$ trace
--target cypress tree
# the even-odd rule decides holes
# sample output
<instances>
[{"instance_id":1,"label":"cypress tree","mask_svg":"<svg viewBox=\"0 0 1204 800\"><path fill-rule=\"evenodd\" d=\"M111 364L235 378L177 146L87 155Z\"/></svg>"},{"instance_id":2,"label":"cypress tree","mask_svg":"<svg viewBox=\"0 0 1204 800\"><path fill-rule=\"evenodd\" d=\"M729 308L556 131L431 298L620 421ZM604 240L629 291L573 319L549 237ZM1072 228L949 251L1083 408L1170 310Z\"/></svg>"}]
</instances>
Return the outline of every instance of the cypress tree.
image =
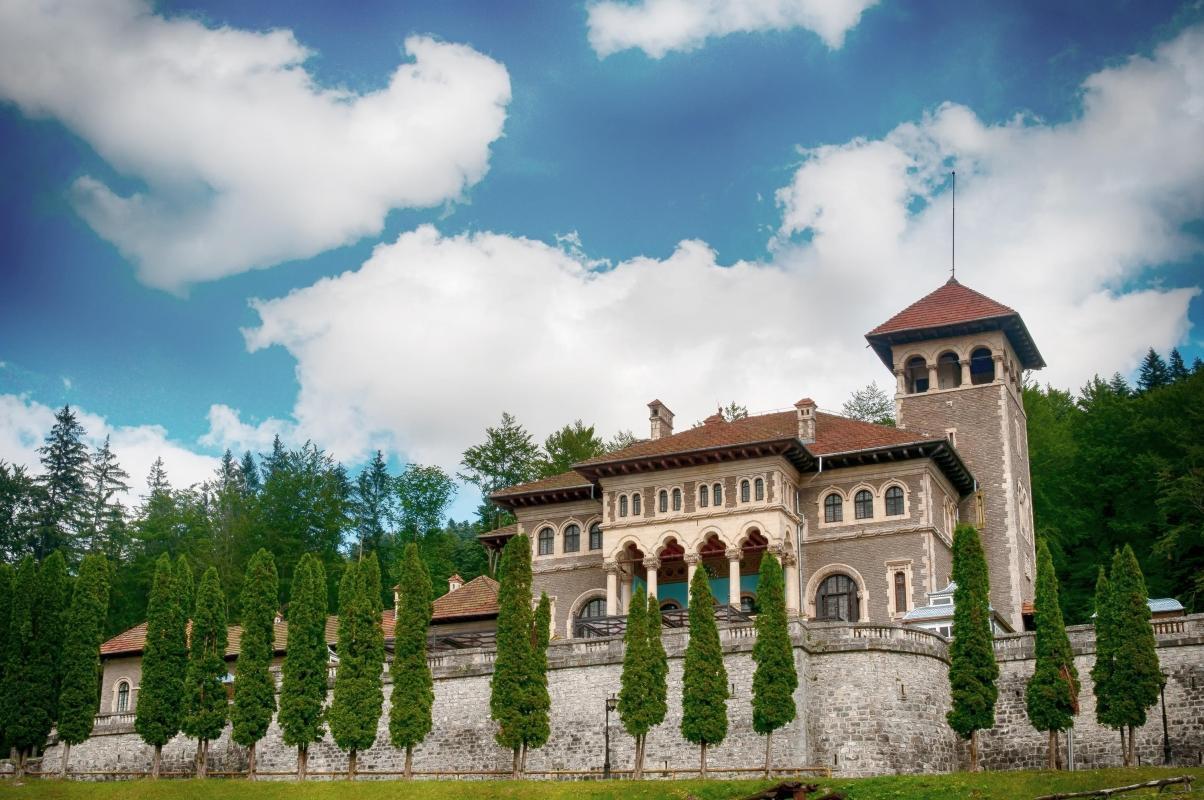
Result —
<instances>
[{"instance_id":1,"label":"cypress tree","mask_svg":"<svg viewBox=\"0 0 1204 800\"><path fill-rule=\"evenodd\" d=\"M383 702L381 675L384 658L383 635L380 628L379 567L374 553L369 553L361 562L349 564L342 577L339 591L338 658L332 702L328 714L332 736L339 747L348 751L348 780L355 780L358 751L371 747L375 741Z\"/></svg>"},{"instance_id":2,"label":"cypress tree","mask_svg":"<svg viewBox=\"0 0 1204 800\"><path fill-rule=\"evenodd\" d=\"M71 580L67 573L66 561L61 551L54 551L41 565L38 577L38 592L33 612L35 641L32 657L37 665L36 684L31 689L33 700L45 709L45 726L39 747L49 735L52 727L58 720L58 702L62 676L61 659L66 626L66 616L71 596Z\"/></svg>"},{"instance_id":3,"label":"cypress tree","mask_svg":"<svg viewBox=\"0 0 1204 800\"><path fill-rule=\"evenodd\" d=\"M12 567L6 563L0 563L0 691L9 691L10 687L5 678L8 650L10 645L9 630L12 614L13 588L14 575ZM6 711L3 702L0 700L0 754L6 754L11 750L7 733Z\"/></svg>"},{"instance_id":4,"label":"cypress tree","mask_svg":"<svg viewBox=\"0 0 1204 800\"><path fill-rule=\"evenodd\" d=\"M266 734L276 708L275 695L275 682L270 670L274 649L275 618L277 606L278 580L274 559L268 551L261 548L249 561L241 595L242 629L234 685L234 700L231 713L233 741L248 748L248 778L254 781L256 770L256 745Z\"/></svg>"},{"instance_id":5,"label":"cypress tree","mask_svg":"<svg viewBox=\"0 0 1204 800\"><path fill-rule=\"evenodd\" d=\"M510 539L503 548L499 572L498 614L496 640L497 651L491 685L490 709L492 719L499 725L495 738L499 745L511 749L513 754L512 778L518 779L520 772L520 760L523 738L524 699L529 690L532 641L530 635L533 615L531 610L530 541L524 534L518 534Z\"/></svg>"},{"instance_id":6,"label":"cypress tree","mask_svg":"<svg viewBox=\"0 0 1204 800\"><path fill-rule=\"evenodd\" d=\"M142 661L142 674L136 711L135 729L144 742L154 747L152 778L159 778L162 747L179 732L183 709L184 667L187 655L185 632L185 614L179 604L178 585L169 555L163 553L157 561L147 612L147 632Z\"/></svg>"},{"instance_id":7,"label":"cypress tree","mask_svg":"<svg viewBox=\"0 0 1204 800\"><path fill-rule=\"evenodd\" d=\"M626 622L624 641L624 656L617 710L626 731L635 738L633 778L637 780L643 778L643 747L646 734L651 727L649 710L654 676L648 632L648 597L641 585L632 596Z\"/></svg>"},{"instance_id":8,"label":"cypress tree","mask_svg":"<svg viewBox=\"0 0 1204 800\"><path fill-rule=\"evenodd\" d=\"M1114 662L1113 685L1115 689L1110 704L1117 721L1127 726L1128 739L1125 754L1125 766L1135 766L1135 729L1146 723L1146 710L1157 702L1162 684L1155 639L1150 621L1151 613L1148 606L1148 595L1143 575L1132 548L1127 544L1114 556L1111 579L1117 639Z\"/></svg>"},{"instance_id":9,"label":"cypress tree","mask_svg":"<svg viewBox=\"0 0 1204 800\"><path fill-rule=\"evenodd\" d=\"M995 660L989 605L989 581L987 565L977 530L972 525L962 524L955 529L953 552L952 578L955 582L953 636L950 651L949 679L953 706L946 718L955 732L970 743L970 769L975 772L978 768L977 731L991 728L994 723L994 710L998 692L995 682L998 677L998 666Z\"/></svg>"},{"instance_id":10,"label":"cypress tree","mask_svg":"<svg viewBox=\"0 0 1204 800\"><path fill-rule=\"evenodd\" d=\"M37 699L36 687L41 679L39 672L45 669L36 662L35 655L37 647L34 617L34 608L38 594L38 570L33 556L26 556L17 569L13 584L8 646L5 661L5 685L2 699L5 729L9 744L16 750L15 777L23 777L25 757L33 747L43 744L46 738L40 735L50 724L46 709Z\"/></svg>"},{"instance_id":11,"label":"cypress tree","mask_svg":"<svg viewBox=\"0 0 1204 800\"><path fill-rule=\"evenodd\" d=\"M226 606L217 569L210 566L203 575L196 593L196 605L192 620L189 659L185 682L185 711L181 727L185 734L198 740L196 759L196 774L199 779L207 776L208 742L219 737L228 717L228 698L223 679L228 673L225 657L228 641Z\"/></svg>"},{"instance_id":12,"label":"cypress tree","mask_svg":"<svg viewBox=\"0 0 1204 800\"><path fill-rule=\"evenodd\" d=\"M758 585L759 612L756 621L757 636L752 655L756 666L753 678L753 726L755 731L766 736L765 763L765 778L769 777L771 762L771 738L774 731L792 721L796 715L794 693L798 685L793 648L790 638L785 603L785 586L783 568L773 553L766 552L762 557Z\"/></svg>"},{"instance_id":13,"label":"cypress tree","mask_svg":"<svg viewBox=\"0 0 1204 800\"><path fill-rule=\"evenodd\" d=\"M70 747L89 738L99 706L99 692L98 679L101 669L99 649L103 639L103 628L109 602L108 564L103 555L95 554L85 557L75 582L62 653L62 677L59 705L58 735L62 745L61 777L66 777L69 764Z\"/></svg>"},{"instance_id":14,"label":"cypress tree","mask_svg":"<svg viewBox=\"0 0 1204 800\"><path fill-rule=\"evenodd\" d=\"M662 619L658 599L651 595L648 599L647 630L648 638L648 656L651 669L651 681L648 714L650 728L658 726L663 722L667 713L667 692L668 662L662 639Z\"/></svg>"},{"instance_id":15,"label":"cypress tree","mask_svg":"<svg viewBox=\"0 0 1204 800\"><path fill-rule=\"evenodd\" d=\"M432 727L433 681L427 658L427 636L432 613L432 589L430 575L420 556L417 544L412 542L406 546L398 567L398 605L395 611L395 634L394 657L391 666L392 688L389 722L390 741L394 747L405 748L405 779L412 778L412 749L426 738Z\"/></svg>"},{"instance_id":16,"label":"cypress tree","mask_svg":"<svg viewBox=\"0 0 1204 800\"><path fill-rule=\"evenodd\" d=\"M1048 546L1043 538L1038 540L1037 555L1037 576L1035 600L1035 670L1026 687L1026 706L1028 718L1035 729L1049 733L1048 769L1059 769L1058 732L1065 730L1073 724L1078 704L1079 680L1058 600L1058 584Z\"/></svg>"},{"instance_id":17,"label":"cypress tree","mask_svg":"<svg viewBox=\"0 0 1204 800\"><path fill-rule=\"evenodd\" d=\"M1122 757L1126 756L1123 725L1113 710L1113 698L1117 691L1115 680L1115 657L1118 644L1115 603L1111 585L1104 568L1099 566L1095 595L1095 660L1091 672L1093 691L1096 701L1096 717L1098 724L1120 730Z\"/></svg>"},{"instance_id":18,"label":"cypress tree","mask_svg":"<svg viewBox=\"0 0 1204 800\"><path fill-rule=\"evenodd\" d=\"M550 738L550 696L548 690L547 667L547 648L550 640L551 624L551 611L550 600L546 594L541 592L540 600L533 615L531 663L531 707L526 726L520 770L525 771L527 755L530 749L542 747Z\"/></svg>"},{"instance_id":19,"label":"cypress tree","mask_svg":"<svg viewBox=\"0 0 1204 800\"><path fill-rule=\"evenodd\" d=\"M728 724L726 702L729 696L728 676L723 661L723 655L713 611L714 601L706 568L700 565L690 583L689 610L689 639L684 660L681 731L684 739L700 745L700 774L704 780L707 776L706 750L709 745L721 743L726 736Z\"/></svg>"},{"instance_id":20,"label":"cypress tree","mask_svg":"<svg viewBox=\"0 0 1204 800\"><path fill-rule=\"evenodd\" d=\"M324 737L323 709L328 683L328 647L325 635L327 596L325 569L319 558L311 553L305 553L295 569L288 609L288 634L278 717L284 743L298 749L298 780L306 780L309 745Z\"/></svg>"}]
</instances>

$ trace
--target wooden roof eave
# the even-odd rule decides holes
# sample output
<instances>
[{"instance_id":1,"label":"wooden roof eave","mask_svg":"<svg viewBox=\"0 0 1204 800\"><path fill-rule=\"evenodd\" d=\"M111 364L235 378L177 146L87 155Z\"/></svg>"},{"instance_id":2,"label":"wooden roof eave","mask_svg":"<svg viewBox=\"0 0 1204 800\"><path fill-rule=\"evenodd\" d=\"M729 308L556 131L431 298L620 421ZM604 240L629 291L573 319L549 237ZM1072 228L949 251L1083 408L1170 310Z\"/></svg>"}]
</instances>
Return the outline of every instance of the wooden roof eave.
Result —
<instances>
[{"instance_id":1,"label":"wooden roof eave","mask_svg":"<svg viewBox=\"0 0 1204 800\"><path fill-rule=\"evenodd\" d=\"M796 438L757 441L728 445L715 446L664 454L653 454L623 460L574 465L574 470L596 482L603 478L674 468L680 468L718 463L734 460L771 456L783 456L790 460L802 471L815 461L802 442Z\"/></svg>"},{"instance_id":2,"label":"wooden roof eave","mask_svg":"<svg viewBox=\"0 0 1204 800\"><path fill-rule=\"evenodd\" d=\"M910 328L876 334L867 334L865 338L888 369L894 369L891 346L951 336L966 335L998 330L1005 333L1020 358L1022 366L1028 369L1039 369L1047 366L1020 315L1012 313L941 325Z\"/></svg>"},{"instance_id":3,"label":"wooden roof eave","mask_svg":"<svg viewBox=\"0 0 1204 800\"><path fill-rule=\"evenodd\" d=\"M972 474L947 440L933 439L909 443L827 454L822 455L824 462L836 468L897 461L923 457L931 458L945 474L963 498L974 491L975 482Z\"/></svg>"}]
</instances>

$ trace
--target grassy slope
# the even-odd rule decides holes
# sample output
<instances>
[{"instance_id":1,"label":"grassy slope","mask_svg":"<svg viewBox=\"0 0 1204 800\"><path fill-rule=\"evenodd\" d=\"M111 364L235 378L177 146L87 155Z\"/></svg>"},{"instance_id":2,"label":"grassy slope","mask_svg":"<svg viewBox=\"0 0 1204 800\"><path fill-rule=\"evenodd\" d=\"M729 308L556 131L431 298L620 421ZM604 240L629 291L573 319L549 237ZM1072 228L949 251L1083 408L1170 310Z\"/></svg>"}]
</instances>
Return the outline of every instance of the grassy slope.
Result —
<instances>
[{"instance_id":1,"label":"grassy slope","mask_svg":"<svg viewBox=\"0 0 1204 800\"><path fill-rule=\"evenodd\" d=\"M99 783L32 781L20 786L0 783L0 800L23 797L32 800L391 800L494 800L662 800L725 800L743 797L769 785L763 781L543 782L406 782L378 781L349 784L345 782L276 783L213 779L206 781L176 780ZM1135 770L1109 770L1069 773L1016 772L920 776L893 776L867 779L819 781L825 788L840 789L852 800L1021 800L1054 791L1071 791L1122 785L1160 777L1187 774L1195 776L1198 788L1189 796L1204 799L1204 769L1168 769L1146 768ZM1122 795L1126 799L1147 796L1145 792ZM1182 794L1162 797L1188 797Z\"/></svg>"}]
</instances>

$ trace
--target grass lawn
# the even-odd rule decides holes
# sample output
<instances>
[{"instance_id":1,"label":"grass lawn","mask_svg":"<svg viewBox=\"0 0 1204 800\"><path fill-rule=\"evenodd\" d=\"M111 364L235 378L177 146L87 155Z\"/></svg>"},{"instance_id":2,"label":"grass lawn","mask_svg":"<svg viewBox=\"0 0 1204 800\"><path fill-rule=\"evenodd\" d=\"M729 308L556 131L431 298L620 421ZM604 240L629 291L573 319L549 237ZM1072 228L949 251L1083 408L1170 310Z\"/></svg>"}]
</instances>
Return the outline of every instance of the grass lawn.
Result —
<instances>
[{"instance_id":1,"label":"grass lawn","mask_svg":"<svg viewBox=\"0 0 1204 800\"><path fill-rule=\"evenodd\" d=\"M309 782L304 784L217 779L195 780L128 781L92 783L35 779L18 786L0 782L0 799L57 800L406 800L566 800L687 800L725 800L743 797L773 783L764 781L611 781L603 782L491 781L473 782L433 781ZM850 800L1024 800L1055 791L1073 791L1122 785L1158 778L1189 774L1196 778L1196 788L1190 795L1165 793L1162 798L1204 798L1204 769L1145 768L1130 770L1117 769L1070 773L1014 772L922 776L892 776L866 779L816 780L823 788L843 791ZM1120 796L1126 799L1153 795L1149 790Z\"/></svg>"}]
</instances>

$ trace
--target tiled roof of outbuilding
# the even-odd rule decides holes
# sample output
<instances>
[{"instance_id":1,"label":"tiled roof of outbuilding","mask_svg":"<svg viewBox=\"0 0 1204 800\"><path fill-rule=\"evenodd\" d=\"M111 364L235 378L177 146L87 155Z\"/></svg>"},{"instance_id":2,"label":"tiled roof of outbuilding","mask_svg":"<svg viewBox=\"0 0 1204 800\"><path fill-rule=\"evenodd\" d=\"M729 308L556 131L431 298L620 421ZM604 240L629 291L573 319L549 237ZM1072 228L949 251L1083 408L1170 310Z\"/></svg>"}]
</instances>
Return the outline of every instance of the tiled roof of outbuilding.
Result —
<instances>
[{"instance_id":1,"label":"tiled roof of outbuilding","mask_svg":"<svg viewBox=\"0 0 1204 800\"><path fill-rule=\"evenodd\" d=\"M147 630L147 624L143 622L128 629L104 642L100 649L101 656L131 655L141 653L145 647ZM239 625L229 625L227 631L228 642L226 652L226 658L235 657L239 654L243 628ZM277 621L274 625L274 649L277 653L284 652L287 638L287 623Z\"/></svg>"},{"instance_id":2,"label":"tiled roof of outbuilding","mask_svg":"<svg viewBox=\"0 0 1204 800\"><path fill-rule=\"evenodd\" d=\"M498 611L498 582L487 576L483 575L469 581L458 588L436 599L433 604L433 614L432 621L437 622L460 618L496 615Z\"/></svg>"}]
</instances>

